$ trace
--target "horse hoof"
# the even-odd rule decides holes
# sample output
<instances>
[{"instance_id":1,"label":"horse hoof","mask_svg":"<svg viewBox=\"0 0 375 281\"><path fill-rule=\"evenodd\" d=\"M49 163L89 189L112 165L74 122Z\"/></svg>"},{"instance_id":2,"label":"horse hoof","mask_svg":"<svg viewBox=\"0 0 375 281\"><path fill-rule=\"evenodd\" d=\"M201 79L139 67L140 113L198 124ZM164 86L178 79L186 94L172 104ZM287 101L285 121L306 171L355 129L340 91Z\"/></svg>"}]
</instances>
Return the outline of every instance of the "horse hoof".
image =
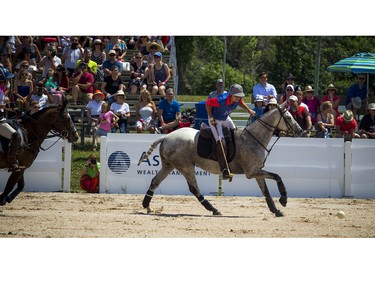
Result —
<instances>
[{"instance_id":1,"label":"horse hoof","mask_svg":"<svg viewBox=\"0 0 375 281\"><path fill-rule=\"evenodd\" d=\"M152 208L148 207L147 208L147 214L151 214L155 212L154 211Z\"/></svg>"},{"instance_id":2,"label":"horse hoof","mask_svg":"<svg viewBox=\"0 0 375 281\"><path fill-rule=\"evenodd\" d=\"M277 210L275 214L276 217L282 217L285 215L279 210Z\"/></svg>"},{"instance_id":3,"label":"horse hoof","mask_svg":"<svg viewBox=\"0 0 375 281\"><path fill-rule=\"evenodd\" d=\"M7 203L5 199L4 198L1 202L0 200L0 206L3 206L7 204L5 203Z\"/></svg>"},{"instance_id":4,"label":"horse hoof","mask_svg":"<svg viewBox=\"0 0 375 281\"><path fill-rule=\"evenodd\" d=\"M280 204L284 207L286 207L287 203L287 197L285 196L281 196L279 200Z\"/></svg>"},{"instance_id":5,"label":"horse hoof","mask_svg":"<svg viewBox=\"0 0 375 281\"><path fill-rule=\"evenodd\" d=\"M218 216L222 216L221 212L217 210L215 210L214 212L213 210L213 215Z\"/></svg>"}]
</instances>

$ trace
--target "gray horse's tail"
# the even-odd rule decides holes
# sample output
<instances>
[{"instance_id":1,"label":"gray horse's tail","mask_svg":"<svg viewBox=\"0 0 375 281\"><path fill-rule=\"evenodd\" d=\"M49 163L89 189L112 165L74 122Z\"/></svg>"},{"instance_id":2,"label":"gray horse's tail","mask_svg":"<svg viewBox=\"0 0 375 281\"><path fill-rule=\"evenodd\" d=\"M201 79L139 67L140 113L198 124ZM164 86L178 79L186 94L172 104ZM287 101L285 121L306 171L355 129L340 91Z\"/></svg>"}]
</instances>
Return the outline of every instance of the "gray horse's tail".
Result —
<instances>
[{"instance_id":1,"label":"gray horse's tail","mask_svg":"<svg viewBox=\"0 0 375 281\"><path fill-rule=\"evenodd\" d=\"M157 146L164 141L164 139L166 136L163 137L157 140L152 143L150 148L149 149L143 156L139 161L138 164L139 165L149 157Z\"/></svg>"}]
</instances>

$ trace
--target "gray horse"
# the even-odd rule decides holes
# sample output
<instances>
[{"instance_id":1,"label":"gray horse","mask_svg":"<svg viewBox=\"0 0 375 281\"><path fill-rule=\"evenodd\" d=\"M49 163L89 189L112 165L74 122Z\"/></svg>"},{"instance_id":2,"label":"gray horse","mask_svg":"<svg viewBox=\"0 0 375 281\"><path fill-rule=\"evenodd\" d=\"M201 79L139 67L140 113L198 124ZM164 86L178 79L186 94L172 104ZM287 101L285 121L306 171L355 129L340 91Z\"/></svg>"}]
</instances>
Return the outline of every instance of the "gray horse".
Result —
<instances>
[{"instance_id":1,"label":"gray horse","mask_svg":"<svg viewBox=\"0 0 375 281\"><path fill-rule=\"evenodd\" d=\"M285 103L280 108L274 109L266 113L256 121L247 125L244 129L235 129L235 135L236 153L233 159L229 164L231 172L235 174L245 174L248 179L255 178L265 198L270 211L277 217L283 216L282 212L276 208L275 204L269 192L265 179L272 179L276 181L281 196L279 200L280 204L285 207L287 203L287 194L284 183L279 175L263 170L264 164L266 157L267 146L276 129L294 135L301 135L302 129L285 108ZM200 157L197 152L197 146L199 131L191 128L181 128L155 141L139 163L147 159L154 149L160 144L160 153L162 168L152 180L148 190L143 200L143 207L146 208L148 213L154 212L149 206L155 190L174 168L176 169L186 178L190 191L207 210L212 211L214 215L222 215L219 211L211 205L200 192L195 175L195 166L199 167L211 173L217 174L221 173L218 162Z\"/></svg>"}]
</instances>

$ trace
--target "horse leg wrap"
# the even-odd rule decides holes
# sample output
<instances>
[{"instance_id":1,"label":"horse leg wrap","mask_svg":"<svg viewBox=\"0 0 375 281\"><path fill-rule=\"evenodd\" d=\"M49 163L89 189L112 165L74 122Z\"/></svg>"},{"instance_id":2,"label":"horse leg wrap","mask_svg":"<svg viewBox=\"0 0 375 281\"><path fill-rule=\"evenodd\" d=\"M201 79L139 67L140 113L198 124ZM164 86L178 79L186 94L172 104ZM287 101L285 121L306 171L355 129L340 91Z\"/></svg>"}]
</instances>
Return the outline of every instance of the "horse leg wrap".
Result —
<instances>
[{"instance_id":1,"label":"horse leg wrap","mask_svg":"<svg viewBox=\"0 0 375 281\"><path fill-rule=\"evenodd\" d=\"M202 195L198 197L197 196L198 201L204 206L206 210L211 211L212 211L214 215L221 215L221 214L217 209L213 207L209 201L205 199L203 195Z\"/></svg>"},{"instance_id":2,"label":"horse leg wrap","mask_svg":"<svg viewBox=\"0 0 375 281\"><path fill-rule=\"evenodd\" d=\"M144 208L148 208L150 204L151 200L153 196L154 192L153 192L149 190L146 193L145 198L144 196L143 202L142 204Z\"/></svg>"}]
</instances>

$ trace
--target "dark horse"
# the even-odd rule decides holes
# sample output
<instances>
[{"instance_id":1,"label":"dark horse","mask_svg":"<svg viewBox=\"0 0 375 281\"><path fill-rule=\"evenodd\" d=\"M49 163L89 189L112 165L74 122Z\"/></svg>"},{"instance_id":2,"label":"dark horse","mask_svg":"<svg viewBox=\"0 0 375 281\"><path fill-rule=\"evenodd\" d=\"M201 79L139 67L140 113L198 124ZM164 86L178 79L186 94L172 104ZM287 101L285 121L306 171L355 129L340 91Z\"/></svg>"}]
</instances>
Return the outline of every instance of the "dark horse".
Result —
<instances>
[{"instance_id":1,"label":"dark horse","mask_svg":"<svg viewBox=\"0 0 375 281\"><path fill-rule=\"evenodd\" d=\"M53 106L45 108L37 112L30 116L23 116L20 122L20 126L25 143L21 146L18 152L17 157L20 165L25 166L26 169L30 167L36 158L40 150L42 142L48 137L48 133L52 130L53 136L57 136L67 140L72 143L78 140L78 135L69 113L66 110L67 101L66 98L61 106ZM0 205L4 205L11 202L23 189L25 185L24 178L24 168L19 172L12 172L8 180L4 190L0 197ZM5 152L0 152L0 168L7 168L7 158ZM17 182L17 188L12 192L13 188Z\"/></svg>"},{"instance_id":2,"label":"dark horse","mask_svg":"<svg viewBox=\"0 0 375 281\"><path fill-rule=\"evenodd\" d=\"M279 201L284 208L287 203L287 193L283 181L279 175L263 170L266 158L267 145L270 141L273 134L276 129L287 132L293 135L301 135L302 129L285 108L285 103L281 107L268 112L254 122L248 125L243 129L239 129L235 130L235 135L236 153L233 159L229 164L231 172L235 174L245 174L248 179L255 178L265 198L270 211L278 217L283 216L282 212L276 208L275 204L269 192L265 179L271 179L276 181L281 196ZM199 131L191 128L183 128L169 134L154 142L149 150L139 162L146 160L159 143L160 145L159 153L161 158L162 168L152 180L148 190L143 200L143 206L149 214L152 210L149 206L155 190L174 168L176 169L186 178L190 191L207 210L212 211L214 215L221 215L201 193L198 187L195 175L195 165L211 173L220 174L220 168L218 162L200 157L197 152L197 144L199 135Z\"/></svg>"}]
</instances>

